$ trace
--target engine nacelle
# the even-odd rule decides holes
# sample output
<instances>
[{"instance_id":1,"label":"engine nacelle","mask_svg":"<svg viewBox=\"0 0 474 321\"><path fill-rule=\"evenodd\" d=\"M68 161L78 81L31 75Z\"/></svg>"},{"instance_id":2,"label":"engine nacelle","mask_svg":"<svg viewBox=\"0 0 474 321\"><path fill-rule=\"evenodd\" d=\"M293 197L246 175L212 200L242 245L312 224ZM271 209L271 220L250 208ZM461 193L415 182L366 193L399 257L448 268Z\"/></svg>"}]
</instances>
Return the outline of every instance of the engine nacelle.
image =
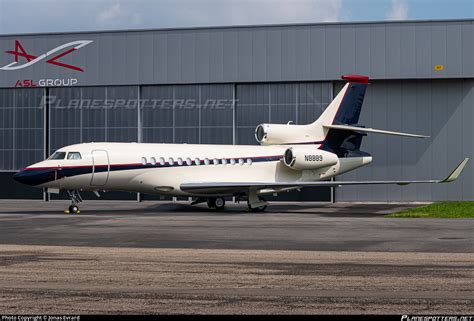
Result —
<instances>
[{"instance_id":1,"label":"engine nacelle","mask_svg":"<svg viewBox=\"0 0 474 321\"><path fill-rule=\"evenodd\" d=\"M309 146L297 146L289 148L285 151L284 156L284 161L285 165L295 170L313 170L330 166L337 164L338 160L337 155L326 151L317 149L315 146L307 145Z\"/></svg>"},{"instance_id":2,"label":"engine nacelle","mask_svg":"<svg viewBox=\"0 0 474 321\"><path fill-rule=\"evenodd\" d=\"M299 143L309 142L313 142L318 140L318 136L322 134L315 132L315 130L306 125L278 124L261 124L256 127L255 133L255 137L258 142L262 145L294 144Z\"/></svg>"}]
</instances>

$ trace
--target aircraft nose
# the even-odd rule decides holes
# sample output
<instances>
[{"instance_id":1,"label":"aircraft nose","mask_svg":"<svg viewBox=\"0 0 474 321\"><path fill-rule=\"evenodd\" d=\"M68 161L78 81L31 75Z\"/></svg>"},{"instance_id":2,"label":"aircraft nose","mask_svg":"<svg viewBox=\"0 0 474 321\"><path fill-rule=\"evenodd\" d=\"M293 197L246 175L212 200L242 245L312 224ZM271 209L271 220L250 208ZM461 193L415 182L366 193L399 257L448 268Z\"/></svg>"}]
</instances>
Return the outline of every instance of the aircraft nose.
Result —
<instances>
[{"instance_id":1,"label":"aircraft nose","mask_svg":"<svg viewBox=\"0 0 474 321\"><path fill-rule=\"evenodd\" d=\"M18 173L14 174L13 179L18 182L23 184L30 185L36 185L36 173L35 175L34 171L24 170L20 170Z\"/></svg>"},{"instance_id":2,"label":"aircraft nose","mask_svg":"<svg viewBox=\"0 0 474 321\"><path fill-rule=\"evenodd\" d=\"M12 177L16 181L26 185L35 186L51 182L57 179L55 174L55 170L51 168L41 168L32 167L21 170Z\"/></svg>"}]
</instances>

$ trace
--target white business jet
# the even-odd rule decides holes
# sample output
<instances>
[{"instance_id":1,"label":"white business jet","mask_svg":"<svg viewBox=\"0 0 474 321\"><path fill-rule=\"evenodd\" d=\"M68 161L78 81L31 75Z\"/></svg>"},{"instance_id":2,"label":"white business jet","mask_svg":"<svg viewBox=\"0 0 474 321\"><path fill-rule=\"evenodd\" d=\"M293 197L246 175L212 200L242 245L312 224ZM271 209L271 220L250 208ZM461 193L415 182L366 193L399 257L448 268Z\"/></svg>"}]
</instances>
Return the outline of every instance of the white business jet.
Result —
<instances>
[{"instance_id":1,"label":"white business jet","mask_svg":"<svg viewBox=\"0 0 474 321\"><path fill-rule=\"evenodd\" d=\"M262 195L313 186L339 187L347 185L388 184L406 185L416 183L450 183L458 177L469 160L465 159L443 180L391 181L328 181L333 177L371 163L373 156L360 150L362 138L369 133L385 134L418 138L425 138L426 136L367 128L357 125L369 78L365 76L347 75L341 77L348 82L315 122L305 125L283 124L261 124L256 127L255 136L261 146L128 143L87 143L67 146L58 150L46 160L29 166L14 175L14 179L25 184L46 189L52 193L67 192L72 201L67 213L79 213L80 191L91 191L98 195L102 191L123 191L178 196L187 196L195 198L193 204L206 202L210 208L222 209L225 205L225 198L234 196L238 200L246 200L251 211L264 211L267 205Z\"/></svg>"}]
</instances>

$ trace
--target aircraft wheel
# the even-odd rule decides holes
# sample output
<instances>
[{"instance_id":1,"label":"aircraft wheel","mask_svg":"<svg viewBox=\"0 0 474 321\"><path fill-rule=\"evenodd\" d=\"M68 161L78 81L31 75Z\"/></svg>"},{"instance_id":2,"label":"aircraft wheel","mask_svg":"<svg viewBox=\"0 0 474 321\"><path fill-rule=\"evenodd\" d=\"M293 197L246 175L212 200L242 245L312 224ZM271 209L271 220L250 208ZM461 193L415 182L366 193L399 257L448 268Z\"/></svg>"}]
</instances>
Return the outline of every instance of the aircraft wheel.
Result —
<instances>
[{"instance_id":1,"label":"aircraft wheel","mask_svg":"<svg viewBox=\"0 0 474 321\"><path fill-rule=\"evenodd\" d=\"M268 205L260 206L255 208L251 208L251 207L249 204L248 207L249 211L254 212L264 212L266 210L267 206Z\"/></svg>"},{"instance_id":2,"label":"aircraft wheel","mask_svg":"<svg viewBox=\"0 0 474 321\"><path fill-rule=\"evenodd\" d=\"M209 198L207 201L208 207L210 208L219 209L223 209L225 206L225 199L220 197L216 198Z\"/></svg>"},{"instance_id":3,"label":"aircraft wheel","mask_svg":"<svg viewBox=\"0 0 474 321\"><path fill-rule=\"evenodd\" d=\"M251 212L264 212L266 210L267 206L268 205L264 205L254 208L251 207L249 203L248 206L248 207ZM259 200L266 202L266 201L263 197L259 196Z\"/></svg>"},{"instance_id":4,"label":"aircraft wheel","mask_svg":"<svg viewBox=\"0 0 474 321\"><path fill-rule=\"evenodd\" d=\"M225 199L221 197L219 197L214 200L215 207L218 209L223 209L225 206Z\"/></svg>"},{"instance_id":5,"label":"aircraft wheel","mask_svg":"<svg viewBox=\"0 0 474 321\"><path fill-rule=\"evenodd\" d=\"M207 204L209 208L214 208L216 207L215 203L215 199L213 198L208 198L207 200Z\"/></svg>"},{"instance_id":6,"label":"aircraft wheel","mask_svg":"<svg viewBox=\"0 0 474 321\"><path fill-rule=\"evenodd\" d=\"M79 207L76 205L71 205L66 212L66 213L75 214L79 214L80 212Z\"/></svg>"},{"instance_id":7,"label":"aircraft wheel","mask_svg":"<svg viewBox=\"0 0 474 321\"><path fill-rule=\"evenodd\" d=\"M260 206L256 208L252 208L249 206L250 211L255 212L264 212L266 210L267 206L268 205L263 205L265 206Z\"/></svg>"}]
</instances>

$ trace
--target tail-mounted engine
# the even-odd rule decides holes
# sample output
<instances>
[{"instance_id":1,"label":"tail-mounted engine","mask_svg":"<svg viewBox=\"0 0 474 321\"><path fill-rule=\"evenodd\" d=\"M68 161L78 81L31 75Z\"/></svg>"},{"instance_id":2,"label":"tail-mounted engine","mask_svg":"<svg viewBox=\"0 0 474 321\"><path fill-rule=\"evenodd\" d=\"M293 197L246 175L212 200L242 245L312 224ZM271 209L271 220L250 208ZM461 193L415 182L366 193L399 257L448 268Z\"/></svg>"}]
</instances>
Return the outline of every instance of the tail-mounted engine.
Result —
<instances>
[{"instance_id":1,"label":"tail-mounted engine","mask_svg":"<svg viewBox=\"0 0 474 321\"><path fill-rule=\"evenodd\" d=\"M285 165L295 170L313 170L330 166L337 164L339 158L335 154L322 150L318 149L314 146L296 146L287 149L284 154L283 160Z\"/></svg>"},{"instance_id":2,"label":"tail-mounted engine","mask_svg":"<svg viewBox=\"0 0 474 321\"><path fill-rule=\"evenodd\" d=\"M304 143L317 141L319 138L324 137L322 133L322 127L319 131L306 125L280 124L261 124L256 127L255 134L256 141L263 145L274 145Z\"/></svg>"}]
</instances>

